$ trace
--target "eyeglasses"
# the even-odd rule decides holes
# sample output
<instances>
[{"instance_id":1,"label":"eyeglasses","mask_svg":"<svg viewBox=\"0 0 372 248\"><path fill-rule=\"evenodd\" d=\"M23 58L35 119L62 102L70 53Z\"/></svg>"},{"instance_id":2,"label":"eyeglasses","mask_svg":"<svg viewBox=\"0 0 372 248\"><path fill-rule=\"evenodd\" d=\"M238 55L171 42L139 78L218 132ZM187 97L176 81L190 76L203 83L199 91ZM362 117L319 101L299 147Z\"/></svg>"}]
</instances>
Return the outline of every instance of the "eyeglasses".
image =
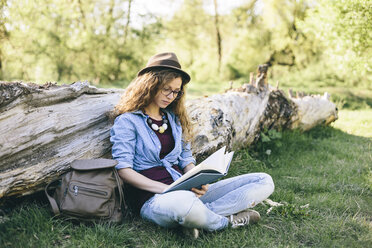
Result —
<instances>
[{"instance_id":1,"label":"eyeglasses","mask_svg":"<svg viewBox=\"0 0 372 248\"><path fill-rule=\"evenodd\" d=\"M178 99L179 98L183 95L183 91L179 90L181 91L174 91L169 88L163 88L161 91L162 94L168 97L172 92L174 94L172 95L174 99L175 98Z\"/></svg>"}]
</instances>

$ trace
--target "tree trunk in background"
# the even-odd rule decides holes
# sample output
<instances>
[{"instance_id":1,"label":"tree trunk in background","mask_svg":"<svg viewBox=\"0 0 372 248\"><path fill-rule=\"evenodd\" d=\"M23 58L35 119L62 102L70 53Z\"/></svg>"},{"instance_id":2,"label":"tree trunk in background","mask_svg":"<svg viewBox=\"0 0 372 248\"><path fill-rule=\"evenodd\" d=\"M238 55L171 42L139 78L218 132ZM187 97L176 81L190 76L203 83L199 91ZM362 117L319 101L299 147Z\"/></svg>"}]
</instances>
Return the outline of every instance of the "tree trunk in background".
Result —
<instances>
[{"instance_id":1,"label":"tree trunk in background","mask_svg":"<svg viewBox=\"0 0 372 248\"><path fill-rule=\"evenodd\" d=\"M112 124L108 118L108 114L119 100L122 90L100 89L91 86L87 83L78 82L71 85L56 86L52 84L40 85L15 82L1 82L0 87L0 153L0 199L15 195L19 196L33 193L42 189L50 181L57 178L60 174L68 169L71 162L76 159L106 157L111 157L110 148L109 131ZM239 149L253 144L259 137L262 130L276 128L286 129L299 128L306 130L323 123L327 124L337 119L337 113L336 106L328 100L328 95L320 96L307 96L300 98L287 98L282 91L271 87L265 83L267 67L260 67L256 83L244 85L238 89L233 89L227 92L209 97L190 100L186 102L190 117L194 125L195 135L192 144L193 154L199 160L215 151L220 147L225 145L230 149Z\"/></svg>"},{"instance_id":2,"label":"tree trunk in background","mask_svg":"<svg viewBox=\"0 0 372 248\"><path fill-rule=\"evenodd\" d=\"M85 16L84 8L82 4L81 0L78 0L80 14L82 18L82 22L81 22L83 25L85 30L87 29L86 14Z\"/></svg>"},{"instance_id":3,"label":"tree trunk in background","mask_svg":"<svg viewBox=\"0 0 372 248\"><path fill-rule=\"evenodd\" d=\"M115 21L114 14L115 0L111 0L110 2L110 6L108 12L109 17L108 21L109 20L106 25L106 30L105 34L109 36L110 35L110 31Z\"/></svg>"},{"instance_id":4,"label":"tree trunk in background","mask_svg":"<svg viewBox=\"0 0 372 248\"><path fill-rule=\"evenodd\" d=\"M131 8L132 0L128 0L128 5L127 20L124 31L124 46L125 46L127 39L128 32L129 28L130 20Z\"/></svg>"},{"instance_id":5,"label":"tree trunk in background","mask_svg":"<svg viewBox=\"0 0 372 248\"><path fill-rule=\"evenodd\" d=\"M214 0L215 18L216 37L216 41L218 50L218 74L220 71L222 56L222 51L221 38L219 26L219 22L218 17L219 19L218 12L218 5L217 0Z\"/></svg>"},{"instance_id":6,"label":"tree trunk in background","mask_svg":"<svg viewBox=\"0 0 372 248\"><path fill-rule=\"evenodd\" d=\"M2 57L1 46L0 48L0 81L3 77L2 68Z\"/></svg>"},{"instance_id":7,"label":"tree trunk in background","mask_svg":"<svg viewBox=\"0 0 372 248\"><path fill-rule=\"evenodd\" d=\"M6 2L5 0L0 0L0 81L3 77L3 52L2 54L3 48L2 43L8 38L9 34L6 29L5 26L5 21L4 8L5 8L7 3Z\"/></svg>"}]
</instances>

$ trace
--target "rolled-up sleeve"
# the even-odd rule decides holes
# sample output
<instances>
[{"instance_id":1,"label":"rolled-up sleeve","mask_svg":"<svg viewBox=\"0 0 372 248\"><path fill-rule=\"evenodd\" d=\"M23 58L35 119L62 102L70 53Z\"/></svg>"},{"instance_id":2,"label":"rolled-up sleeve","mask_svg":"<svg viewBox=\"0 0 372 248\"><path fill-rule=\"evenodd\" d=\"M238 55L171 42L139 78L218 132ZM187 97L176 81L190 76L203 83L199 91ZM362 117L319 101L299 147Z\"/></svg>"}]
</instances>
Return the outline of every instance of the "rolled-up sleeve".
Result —
<instances>
[{"instance_id":1,"label":"rolled-up sleeve","mask_svg":"<svg viewBox=\"0 0 372 248\"><path fill-rule=\"evenodd\" d=\"M129 168L133 168L133 160L135 152L136 138L136 132L135 127L131 121L129 120L127 116L121 115L123 116L118 116L115 120L114 124L110 131L110 136L111 134L110 140L112 144L112 158L118 161L118 163L115 168L118 169Z\"/></svg>"},{"instance_id":2,"label":"rolled-up sleeve","mask_svg":"<svg viewBox=\"0 0 372 248\"><path fill-rule=\"evenodd\" d=\"M180 169L184 169L187 165L191 163L196 164L195 158L192 155L191 146L190 142L185 143L183 139L182 142L182 151L179 158L179 162L178 167L179 165Z\"/></svg>"}]
</instances>

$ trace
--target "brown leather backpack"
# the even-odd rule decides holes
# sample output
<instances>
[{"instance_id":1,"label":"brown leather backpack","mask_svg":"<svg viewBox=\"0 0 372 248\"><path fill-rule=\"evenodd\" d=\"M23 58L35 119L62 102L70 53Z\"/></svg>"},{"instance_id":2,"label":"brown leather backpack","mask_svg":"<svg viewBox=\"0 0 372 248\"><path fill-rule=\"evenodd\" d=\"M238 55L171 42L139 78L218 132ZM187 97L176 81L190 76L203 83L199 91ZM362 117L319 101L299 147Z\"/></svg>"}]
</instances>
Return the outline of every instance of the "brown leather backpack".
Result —
<instances>
[{"instance_id":1,"label":"brown leather backpack","mask_svg":"<svg viewBox=\"0 0 372 248\"><path fill-rule=\"evenodd\" d=\"M122 182L115 168L117 161L109 159L87 159L83 160L75 160L71 165L71 170L61 176L61 179L49 183L45 188L45 192L55 215L59 215L70 218L85 221L104 221L117 223L122 222L123 216L123 211L127 209L124 198ZM53 197L48 193L50 186L57 184L54 192Z\"/></svg>"}]
</instances>

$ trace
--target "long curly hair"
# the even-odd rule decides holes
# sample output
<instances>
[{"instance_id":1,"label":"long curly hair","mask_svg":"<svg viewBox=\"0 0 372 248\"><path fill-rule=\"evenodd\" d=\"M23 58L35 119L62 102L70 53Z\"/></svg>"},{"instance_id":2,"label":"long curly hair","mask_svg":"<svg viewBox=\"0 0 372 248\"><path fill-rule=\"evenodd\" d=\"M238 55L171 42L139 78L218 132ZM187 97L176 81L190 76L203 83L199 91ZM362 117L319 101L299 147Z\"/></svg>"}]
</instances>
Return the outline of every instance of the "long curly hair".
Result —
<instances>
[{"instance_id":1,"label":"long curly hair","mask_svg":"<svg viewBox=\"0 0 372 248\"><path fill-rule=\"evenodd\" d=\"M121 114L138 110L142 110L152 102L157 92L174 79L178 77L182 79L181 91L183 91L183 95L175 100L165 108L172 111L173 111L180 121L182 127L184 140L189 142L192 138L192 128L190 120L189 120L185 106L185 80L180 73L170 69L153 69L139 76L132 81L126 89L119 102L115 107L111 116L114 118Z\"/></svg>"}]
</instances>

